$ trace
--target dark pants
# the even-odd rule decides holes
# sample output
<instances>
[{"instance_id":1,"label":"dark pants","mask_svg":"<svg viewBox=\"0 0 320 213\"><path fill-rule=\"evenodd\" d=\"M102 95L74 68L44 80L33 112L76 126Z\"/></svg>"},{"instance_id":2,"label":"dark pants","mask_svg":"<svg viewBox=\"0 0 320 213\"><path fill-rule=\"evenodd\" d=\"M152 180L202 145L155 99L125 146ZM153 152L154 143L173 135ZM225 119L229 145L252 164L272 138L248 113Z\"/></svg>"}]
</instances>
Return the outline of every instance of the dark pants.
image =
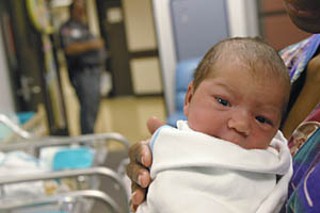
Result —
<instances>
[{"instance_id":1,"label":"dark pants","mask_svg":"<svg viewBox=\"0 0 320 213\"><path fill-rule=\"evenodd\" d=\"M73 73L70 77L71 82L74 88L78 98L80 106L80 114L81 134L89 134L94 133L94 128L99 108L100 98L100 75L101 67L89 67L82 70L73 71Z\"/></svg>"}]
</instances>

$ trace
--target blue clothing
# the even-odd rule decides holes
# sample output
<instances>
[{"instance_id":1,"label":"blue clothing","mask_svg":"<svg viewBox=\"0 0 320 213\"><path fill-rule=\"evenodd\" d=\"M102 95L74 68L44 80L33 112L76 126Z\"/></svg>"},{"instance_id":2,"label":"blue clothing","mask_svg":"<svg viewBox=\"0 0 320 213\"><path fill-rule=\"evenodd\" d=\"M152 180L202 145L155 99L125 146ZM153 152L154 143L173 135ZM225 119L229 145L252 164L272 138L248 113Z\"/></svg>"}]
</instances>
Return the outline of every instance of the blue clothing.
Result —
<instances>
[{"instance_id":1,"label":"blue clothing","mask_svg":"<svg viewBox=\"0 0 320 213\"><path fill-rule=\"evenodd\" d=\"M87 68L78 73L72 77L71 82L74 88L78 98L80 105L80 114L81 134L89 134L94 133L94 127L98 112L99 108L100 98L100 69L96 67Z\"/></svg>"}]
</instances>

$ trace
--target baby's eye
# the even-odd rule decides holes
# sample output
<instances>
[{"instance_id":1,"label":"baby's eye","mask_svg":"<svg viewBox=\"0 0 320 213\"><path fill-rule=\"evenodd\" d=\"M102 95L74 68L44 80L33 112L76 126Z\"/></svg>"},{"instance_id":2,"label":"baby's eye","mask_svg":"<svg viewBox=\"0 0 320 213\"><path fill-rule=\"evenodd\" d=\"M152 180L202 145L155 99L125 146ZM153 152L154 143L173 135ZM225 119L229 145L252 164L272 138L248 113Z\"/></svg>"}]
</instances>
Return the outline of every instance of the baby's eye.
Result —
<instances>
[{"instance_id":1,"label":"baby's eye","mask_svg":"<svg viewBox=\"0 0 320 213\"><path fill-rule=\"evenodd\" d=\"M225 106L230 106L230 102L222 98L218 97L216 97L217 102L222 105Z\"/></svg>"},{"instance_id":2,"label":"baby's eye","mask_svg":"<svg viewBox=\"0 0 320 213\"><path fill-rule=\"evenodd\" d=\"M262 116L257 116L256 119L257 121L263 124L268 124L272 125L272 121Z\"/></svg>"}]
</instances>

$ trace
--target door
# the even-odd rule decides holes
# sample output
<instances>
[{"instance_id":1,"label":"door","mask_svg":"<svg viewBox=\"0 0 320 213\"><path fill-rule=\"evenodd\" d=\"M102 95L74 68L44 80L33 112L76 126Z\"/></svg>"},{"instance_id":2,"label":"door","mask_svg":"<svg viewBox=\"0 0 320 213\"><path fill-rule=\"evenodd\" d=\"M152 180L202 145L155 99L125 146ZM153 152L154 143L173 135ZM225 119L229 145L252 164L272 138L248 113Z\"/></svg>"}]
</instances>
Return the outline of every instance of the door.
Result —
<instances>
[{"instance_id":1,"label":"door","mask_svg":"<svg viewBox=\"0 0 320 213\"><path fill-rule=\"evenodd\" d=\"M126 39L126 34L125 30L123 13L122 8L122 4L120 0L97 0L97 7L100 27L102 36L106 42L106 48L108 52L107 68L110 72L112 76L113 86L111 93L111 95L116 96L122 96L133 95L132 83L129 62L129 56L127 44Z\"/></svg>"},{"instance_id":2,"label":"door","mask_svg":"<svg viewBox=\"0 0 320 213\"><path fill-rule=\"evenodd\" d=\"M45 34L40 30L36 28L30 15L30 8L27 1L22 2L18 0L6 0L8 13L6 30L11 32L13 35L5 34L5 40L9 43L6 47L8 57L9 67L13 81L14 93L16 100L16 108L18 112L29 111L37 111L39 106L42 105L46 108L47 117L50 134L59 135L64 135L68 133L65 116L64 102L62 98L62 93L59 76L57 72L55 52L52 42L52 38L49 34ZM37 14L32 16L43 23L43 17ZM37 3L32 6L39 6L39 0Z\"/></svg>"},{"instance_id":3,"label":"door","mask_svg":"<svg viewBox=\"0 0 320 213\"><path fill-rule=\"evenodd\" d=\"M203 56L212 45L229 36L228 27L228 23L226 5L226 0L172 0L170 3L173 26L174 36L175 40L176 54L178 61L191 58Z\"/></svg>"}]
</instances>

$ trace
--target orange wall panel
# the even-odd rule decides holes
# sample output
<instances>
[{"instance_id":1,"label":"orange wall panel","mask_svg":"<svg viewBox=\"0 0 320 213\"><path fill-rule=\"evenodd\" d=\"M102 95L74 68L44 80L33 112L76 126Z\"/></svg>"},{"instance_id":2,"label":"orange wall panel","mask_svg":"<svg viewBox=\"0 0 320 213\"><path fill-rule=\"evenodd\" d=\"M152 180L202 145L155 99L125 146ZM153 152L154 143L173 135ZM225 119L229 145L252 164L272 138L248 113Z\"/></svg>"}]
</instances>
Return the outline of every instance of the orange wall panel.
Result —
<instances>
[{"instance_id":1,"label":"orange wall panel","mask_svg":"<svg viewBox=\"0 0 320 213\"><path fill-rule=\"evenodd\" d=\"M284 6L282 0L262 0L260 1L261 9L260 7L261 11L262 12L266 12L279 11L284 10Z\"/></svg>"},{"instance_id":2,"label":"orange wall panel","mask_svg":"<svg viewBox=\"0 0 320 213\"><path fill-rule=\"evenodd\" d=\"M272 46L278 50L279 50L289 45L299 41L311 35L307 33L302 31L295 26L291 21L287 15L277 15L273 16L265 17L262 22L263 24L263 36L270 44Z\"/></svg>"}]
</instances>

